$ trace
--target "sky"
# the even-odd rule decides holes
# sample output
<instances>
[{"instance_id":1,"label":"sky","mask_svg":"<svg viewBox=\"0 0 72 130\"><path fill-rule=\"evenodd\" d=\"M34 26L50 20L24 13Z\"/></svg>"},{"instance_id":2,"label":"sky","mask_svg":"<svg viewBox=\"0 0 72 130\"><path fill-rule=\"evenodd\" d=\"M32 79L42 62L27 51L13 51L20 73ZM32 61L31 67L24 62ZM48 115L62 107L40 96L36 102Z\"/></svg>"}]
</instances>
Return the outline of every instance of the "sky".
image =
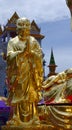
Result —
<instances>
[{"instance_id":1,"label":"sky","mask_svg":"<svg viewBox=\"0 0 72 130\"><path fill-rule=\"evenodd\" d=\"M72 33L70 27L70 19L62 19L62 20L49 22L43 23L40 24L41 28L41 32L42 30L43 34L46 34L44 40L43 38L42 44L43 52L45 53L46 67L46 74L48 74L48 70L49 70L47 66L49 65L50 58L51 52L51 48L53 48L53 51L56 65L58 65L56 73L57 72L61 72L67 69L72 67Z\"/></svg>"},{"instance_id":2,"label":"sky","mask_svg":"<svg viewBox=\"0 0 72 130\"><path fill-rule=\"evenodd\" d=\"M72 65L72 33L70 27L70 13L68 8L67 8L65 0L44 0L46 1L38 0L19 0L21 1L15 0L0 0L0 23L1 25L5 25L7 21L13 14L16 11L20 17L26 17L30 19L30 21L35 20L35 21L41 29L41 35L42 33L45 37L42 41L42 48L45 55L46 65L46 76L48 72L48 68L47 66L49 63L50 58L51 48L53 48L54 55L56 64L58 65L57 70L57 72L60 72L66 69L71 67Z\"/></svg>"},{"instance_id":3,"label":"sky","mask_svg":"<svg viewBox=\"0 0 72 130\"><path fill-rule=\"evenodd\" d=\"M16 11L20 14L19 15L23 17L24 16L25 16L32 20L33 19L37 21L37 22L41 22L52 21L59 20L64 18L69 17L69 12L66 6L65 0L49 0L51 1L45 0L46 1L38 0L19 0L21 1L15 0L0 0L0 22L4 22L3 23L8 19L9 19L14 12L15 11Z\"/></svg>"}]
</instances>

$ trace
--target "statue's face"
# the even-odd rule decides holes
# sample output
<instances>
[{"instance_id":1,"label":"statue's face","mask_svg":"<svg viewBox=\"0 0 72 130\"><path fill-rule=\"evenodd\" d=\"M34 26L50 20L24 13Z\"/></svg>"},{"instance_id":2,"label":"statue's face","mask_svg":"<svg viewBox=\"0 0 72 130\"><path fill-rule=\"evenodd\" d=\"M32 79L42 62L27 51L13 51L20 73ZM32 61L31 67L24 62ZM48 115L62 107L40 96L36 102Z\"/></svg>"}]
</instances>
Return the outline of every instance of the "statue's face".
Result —
<instances>
[{"instance_id":1,"label":"statue's face","mask_svg":"<svg viewBox=\"0 0 72 130\"><path fill-rule=\"evenodd\" d=\"M29 35L30 37L30 22L26 20L24 21L20 21L22 22L18 23L18 35L19 39L23 41L27 39L28 37Z\"/></svg>"},{"instance_id":2,"label":"statue's face","mask_svg":"<svg viewBox=\"0 0 72 130\"><path fill-rule=\"evenodd\" d=\"M18 35L19 39L23 41L27 39L28 37L29 35L30 37L30 30L28 29L19 29L18 31Z\"/></svg>"}]
</instances>

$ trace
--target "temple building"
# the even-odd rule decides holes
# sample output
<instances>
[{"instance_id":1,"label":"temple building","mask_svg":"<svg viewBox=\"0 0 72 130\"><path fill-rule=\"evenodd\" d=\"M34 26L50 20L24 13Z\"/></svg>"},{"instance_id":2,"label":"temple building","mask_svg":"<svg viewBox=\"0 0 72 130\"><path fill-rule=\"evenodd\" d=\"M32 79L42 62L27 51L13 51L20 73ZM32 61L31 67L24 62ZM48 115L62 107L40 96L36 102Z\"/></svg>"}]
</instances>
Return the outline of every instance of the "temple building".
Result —
<instances>
[{"instance_id":1,"label":"temple building","mask_svg":"<svg viewBox=\"0 0 72 130\"><path fill-rule=\"evenodd\" d=\"M56 65L53 52L53 49L51 49L51 53L50 60L48 67L49 67L49 72L48 77L53 75L57 75L56 71L55 73L56 69L57 65Z\"/></svg>"},{"instance_id":2,"label":"temple building","mask_svg":"<svg viewBox=\"0 0 72 130\"><path fill-rule=\"evenodd\" d=\"M5 57L6 53L7 53L7 45L9 40L17 35L16 30L16 22L19 17L19 15L15 12L12 16L7 22L5 26L2 28L0 24L0 97L2 95L3 97L4 93L4 89L6 84L5 85L6 71L6 62L2 57L3 52ZM41 47L41 42L44 37L42 34L40 34L41 29L40 29L34 20L31 22L31 26L30 35L35 37L39 43Z\"/></svg>"}]
</instances>

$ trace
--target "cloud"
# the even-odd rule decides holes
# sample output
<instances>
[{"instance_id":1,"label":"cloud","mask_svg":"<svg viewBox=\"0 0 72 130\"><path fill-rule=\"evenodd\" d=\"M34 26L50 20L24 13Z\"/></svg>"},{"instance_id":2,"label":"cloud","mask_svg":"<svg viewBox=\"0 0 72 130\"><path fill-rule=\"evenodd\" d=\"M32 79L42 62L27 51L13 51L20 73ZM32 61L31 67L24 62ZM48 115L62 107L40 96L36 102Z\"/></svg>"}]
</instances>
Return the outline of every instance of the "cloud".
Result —
<instances>
[{"instance_id":1,"label":"cloud","mask_svg":"<svg viewBox=\"0 0 72 130\"><path fill-rule=\"evenodd\" d=\"M60 19L63 19L65 17L69 17L70 13L69 15L69 11L66 5L65 0L49 0L51 1L45 0L46 1L38 0L25 0L27 1L22 0L18 1L19 0L11 0L13 1L7 0L0 0L0 21L3 22L10 18L11 16L14 12L15 11L17 11L21 17L26 16L30 18L32 20L34 19L39 22L52 21Z\"/></svg>"}]
</instances>

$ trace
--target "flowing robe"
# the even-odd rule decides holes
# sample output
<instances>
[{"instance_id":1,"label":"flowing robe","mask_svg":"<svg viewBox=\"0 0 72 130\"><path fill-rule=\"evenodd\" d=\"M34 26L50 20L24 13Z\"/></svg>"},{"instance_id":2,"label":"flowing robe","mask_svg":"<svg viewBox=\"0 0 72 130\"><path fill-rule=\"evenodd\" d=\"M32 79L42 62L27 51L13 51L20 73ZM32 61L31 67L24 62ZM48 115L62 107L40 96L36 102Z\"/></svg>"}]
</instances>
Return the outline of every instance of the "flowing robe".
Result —
<instances>
[{"instance_id":1,"label":"flowing robe","mask_svg":"<svg viewBox=\"0 0 72 130\"><path fill-rule=\"evenodd\" d=\"M8 71L8 78L10 82L11 90L9 90L13 93L11 98L11 102L14 103L20 102L22 100L27 100L31 102L38 102L39 98L38 94L38 90L39 90L42 84L43 78L43 66L42 55L42 51L39 45L39 44L35 38L30 36L29 40L27 41L29 42L23 42L19 40L18 36L14 38L9 41L7 49L7 55Z\"/></svg>"}]
</instances>

